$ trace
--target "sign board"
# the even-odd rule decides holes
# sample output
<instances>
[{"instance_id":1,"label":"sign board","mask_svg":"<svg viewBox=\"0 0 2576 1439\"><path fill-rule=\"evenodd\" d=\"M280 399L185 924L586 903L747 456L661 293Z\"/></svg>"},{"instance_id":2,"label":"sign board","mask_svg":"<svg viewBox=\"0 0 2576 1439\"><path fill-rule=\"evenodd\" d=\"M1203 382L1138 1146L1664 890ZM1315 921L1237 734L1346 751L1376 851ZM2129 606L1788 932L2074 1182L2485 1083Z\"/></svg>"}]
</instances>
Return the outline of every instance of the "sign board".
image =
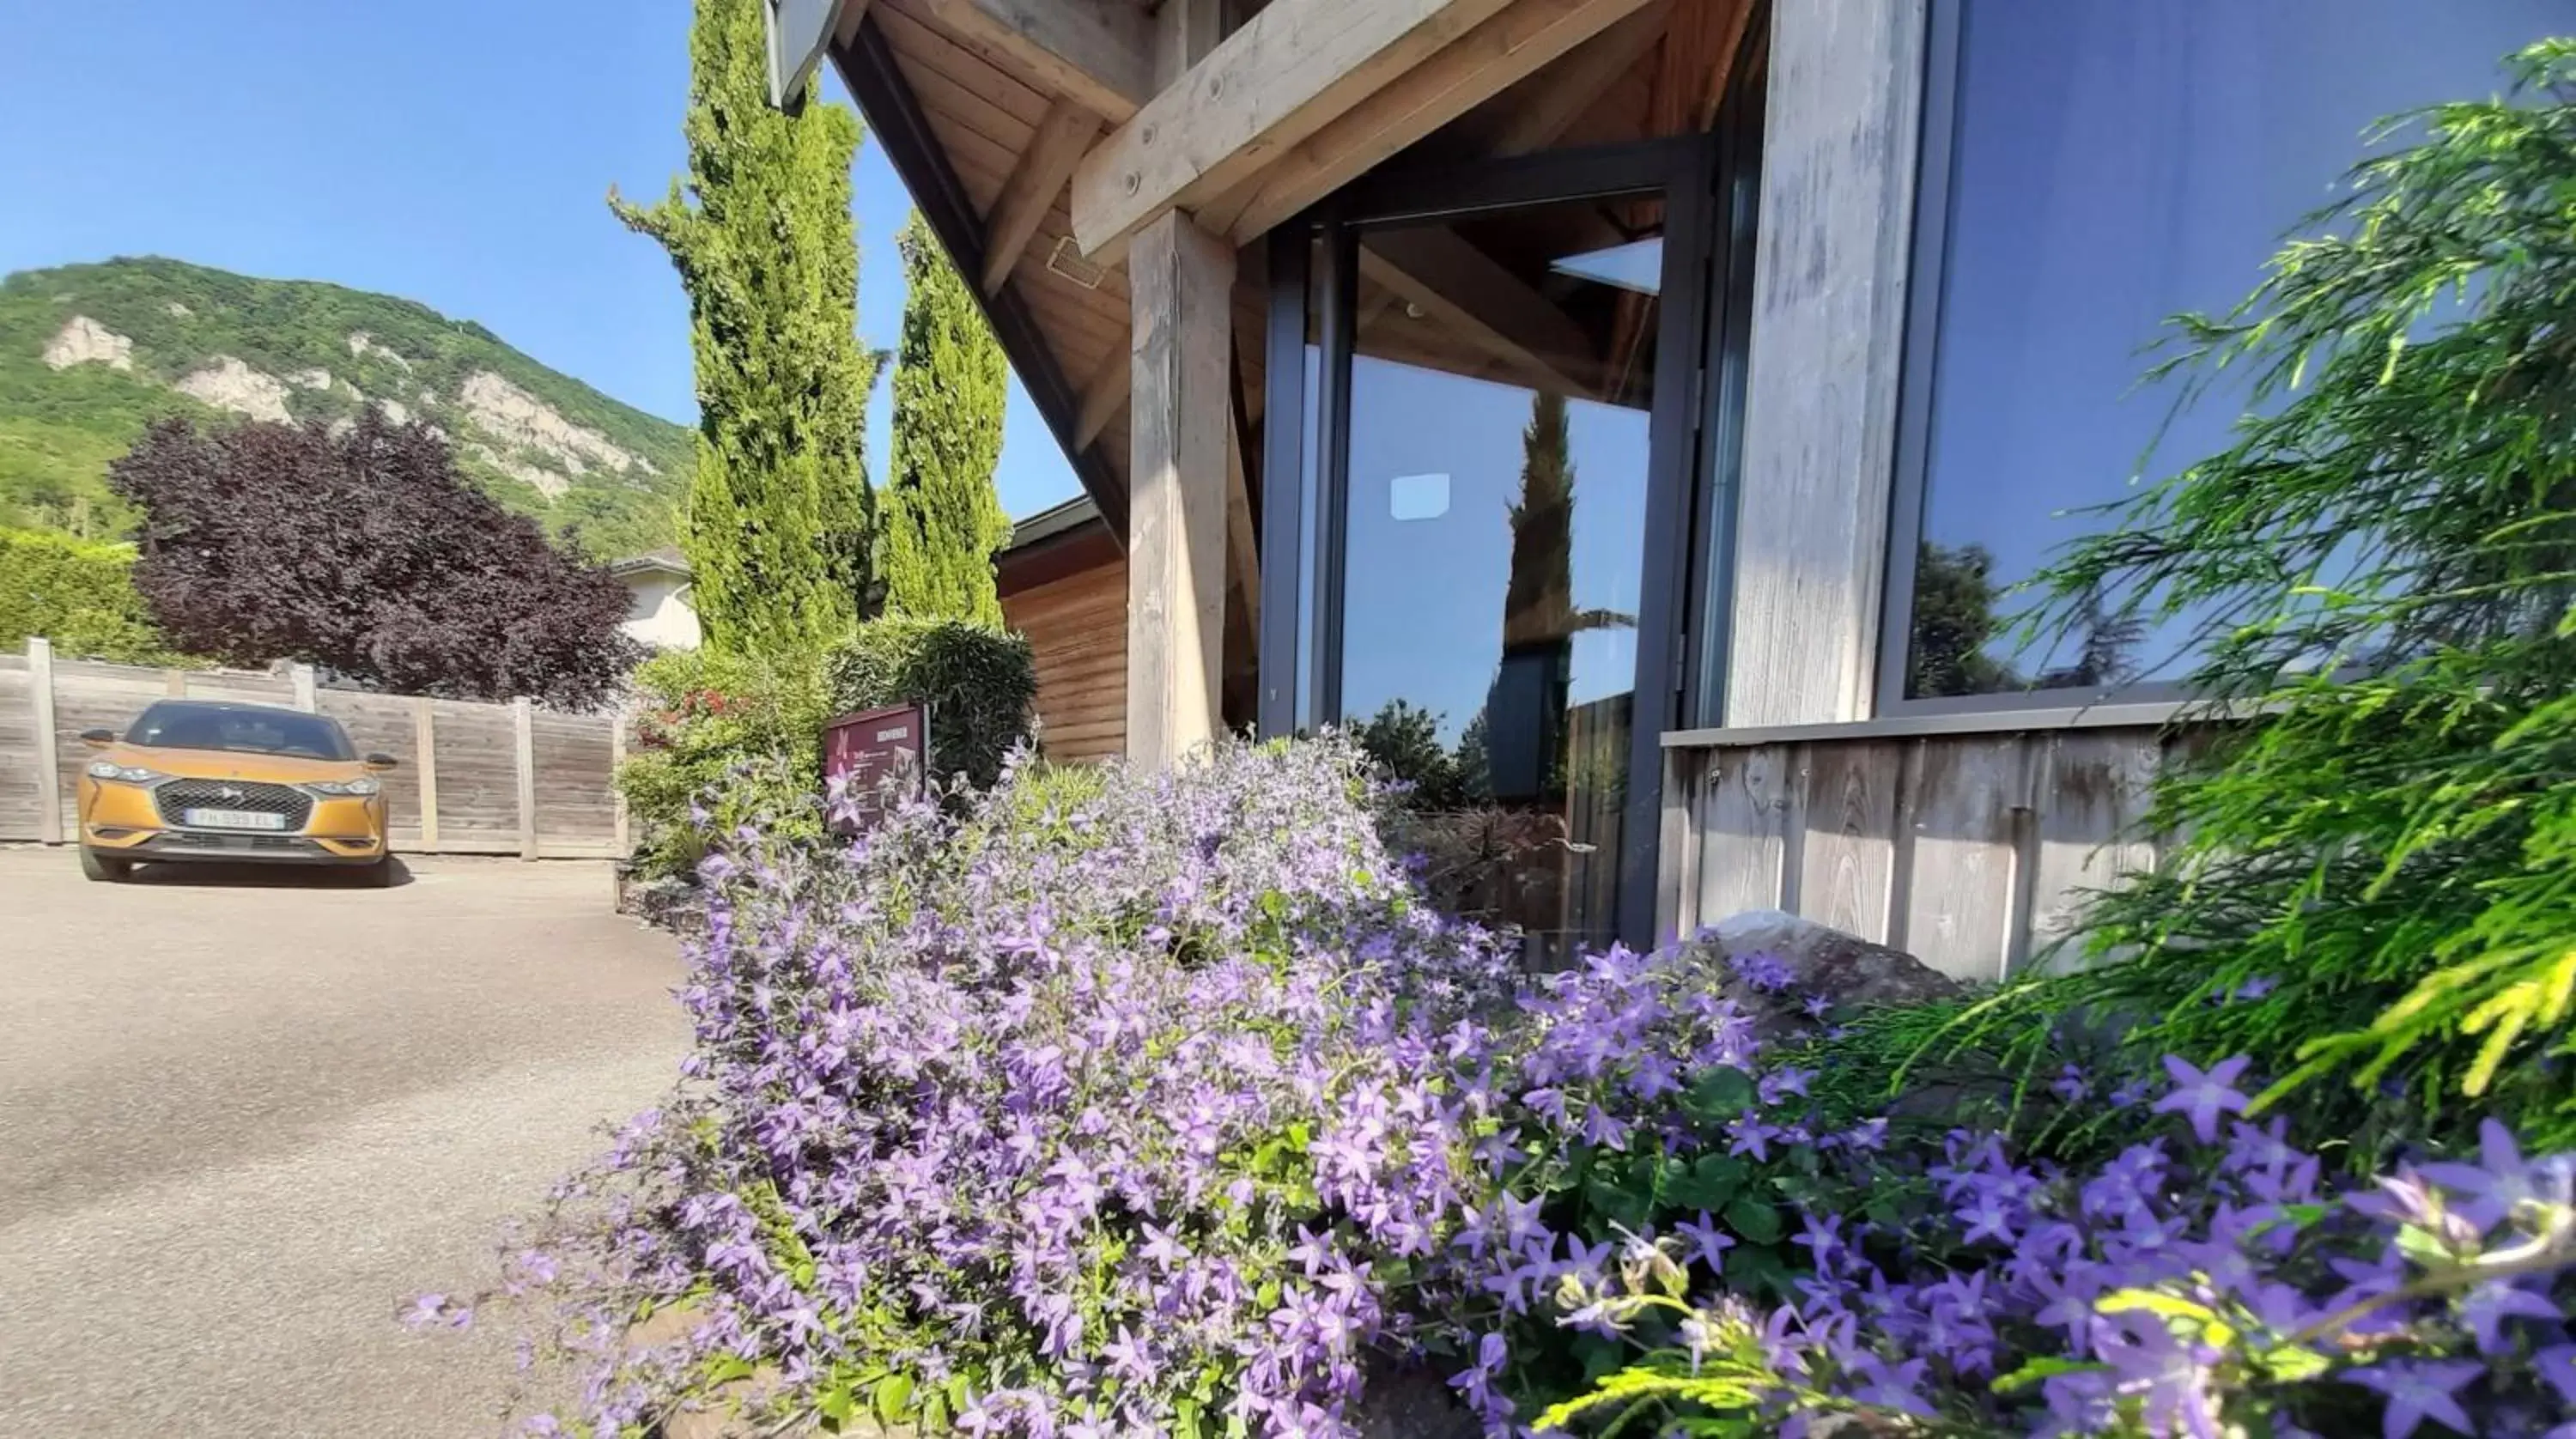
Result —
<instances>
[{"instance_id":1,"label":"sign board","mask_svg":"<svg viewBox=\"0 0 2576 1439\"><path fill-rule=\"evenodd\" d=\"M928 769L926 706L913 704L847 714L826 722L823 745L826 781L844 785L858 812L857 828L878 822L890 807L923 793Z\"/></svg>"},{"instance_id":2,"label":"sign board","mask_svg":"<svg viewBox=\"0 0 2576 1439\"><path fill-rule=\"evenodd\" d=\"M846 0L766 0L764 7L768 28L771 98L773 105L783 107L801 90L828 46Z\"/></svg>"}]
</instances>

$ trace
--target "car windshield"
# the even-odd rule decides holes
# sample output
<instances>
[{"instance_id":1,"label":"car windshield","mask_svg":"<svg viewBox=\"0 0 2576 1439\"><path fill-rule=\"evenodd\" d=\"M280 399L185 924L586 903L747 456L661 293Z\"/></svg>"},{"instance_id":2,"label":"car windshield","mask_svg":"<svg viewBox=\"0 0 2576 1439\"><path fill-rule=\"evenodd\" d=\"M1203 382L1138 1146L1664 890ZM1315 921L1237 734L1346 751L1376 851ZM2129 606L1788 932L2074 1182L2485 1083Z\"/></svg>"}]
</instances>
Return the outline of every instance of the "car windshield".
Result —
<instances>
[{"instance_id":1,"label":"car windshield","mask_svg":"<svg viewBox=\"0 0 2576 1439\"><path fill-rule=\"evenodd\" d=\"M355 757L351 744L338 722L319 716L276 709L166 701L152 705L138 717L124 738L135 745L301 757L326 760L348 760Z\"/></svg>"}]
</instances>

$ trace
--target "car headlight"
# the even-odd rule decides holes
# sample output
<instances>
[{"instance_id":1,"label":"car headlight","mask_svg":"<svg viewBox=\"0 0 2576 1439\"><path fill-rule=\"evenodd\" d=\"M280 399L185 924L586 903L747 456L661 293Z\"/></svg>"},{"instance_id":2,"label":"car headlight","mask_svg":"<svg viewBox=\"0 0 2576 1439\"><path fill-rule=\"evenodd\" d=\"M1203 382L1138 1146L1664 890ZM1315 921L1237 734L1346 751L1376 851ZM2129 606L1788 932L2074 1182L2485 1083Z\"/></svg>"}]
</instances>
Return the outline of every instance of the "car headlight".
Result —
<instances>
[{"instance_id":1,"label":"car headlight","mask_svg":"<svg viewBox=\"0 0 2576 1439\"><path fill-rule=\"evenodd\" d=\"M86 768L86 773L93 778L134 783L148 783L167 777L145 766L121 765L113 761L102 759L90 763Z\"/></svg>"},{"instance_id":2,"label":"car headlight","mask_svg":"<svg viewBox=\"0 0 2576 1439\"><path fill-rule=\"evenodd\" d=\"M373 776L361 776L350 780L311 782L304 787L322 795L360 797L373 796L381 790L381 783Z\"/></svg>"}]
</instances>

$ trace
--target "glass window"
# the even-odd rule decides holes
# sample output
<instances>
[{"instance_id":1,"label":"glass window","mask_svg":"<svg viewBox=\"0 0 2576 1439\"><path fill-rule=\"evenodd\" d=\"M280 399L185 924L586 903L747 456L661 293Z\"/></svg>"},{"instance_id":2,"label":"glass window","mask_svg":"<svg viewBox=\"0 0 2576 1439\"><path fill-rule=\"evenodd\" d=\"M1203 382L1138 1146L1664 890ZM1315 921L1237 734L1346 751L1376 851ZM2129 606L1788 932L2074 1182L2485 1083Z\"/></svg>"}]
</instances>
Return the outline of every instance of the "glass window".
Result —
<instances>
[{"instance_id":1,"label":"glass window","mask_svg":"<svg viewBox=\"0 0 2576 1439\"><path fill-rule=\"evenodd\" d=\"M1543 956L1606 938L1615 927L1622 819L1634 708L1655 341L1660 318L1662 201L1649 197L1535 207L1442 224L1363 233L1348 422L1339 716L1417 786L1417 804L1474 828L1478 849L1507 858L1486 907L1537 939Z\"/></svg>"},{"instance_id":2,"label":"glass window","mask_svg":"<svg viewBox=\"0 0 2576 1439\"><path fill-rule=\"evenodd\" d=\"M2254 287L2283 234L2332 195L2335 182L2362 154L2361 133L2379 116L2499 89L2501 56L2566 25L2566 0L2157 0L1961 0L1959 57L1934 343L1904 695L1912 700L2173 678L2190 655L2189 621L2144 630L2108 623L2042 651L2017 652L2000 630L2018 602L2006 592L2099 515L2086 511L2126 495L2151 444L2158 476L2223 446L2234 405L2222 389L2186 413L2158 440L2173 390L2138 385L2163 319L2182 310L2225 311Z\"/></svg>"}]
</instances>

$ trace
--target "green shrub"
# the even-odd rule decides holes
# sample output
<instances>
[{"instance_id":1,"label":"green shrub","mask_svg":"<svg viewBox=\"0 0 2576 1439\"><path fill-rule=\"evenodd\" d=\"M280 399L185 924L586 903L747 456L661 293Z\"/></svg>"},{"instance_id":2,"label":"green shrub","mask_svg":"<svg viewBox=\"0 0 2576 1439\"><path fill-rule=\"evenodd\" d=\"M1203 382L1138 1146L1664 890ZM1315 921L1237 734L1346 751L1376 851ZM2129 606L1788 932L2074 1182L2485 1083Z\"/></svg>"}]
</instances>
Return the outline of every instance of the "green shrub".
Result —
<instances>
[{"instance_id":1,"label":"green shrub","mask_svg":"<svg viewBox=\"0 0 2576 1439\"><path fill-rule=\"evenodd\" d=\"M64 655L138 663L165 663L173 657L159 631L152 624L129 578L135 551L125 544L86 541L39 531L0 529L0 648L17 649L31 636L47 637Z\"/></svg>"},{"instance_id":2,"label":"green shrub","mask_svg":"<svg viewBox=\"0 0 2576 1439\"><path fill-rule=\"evenodd\" d=\"M998 778L1004 757L1032 731L1036 688L1033 654L1025 637L955 620L887 617L867 622L830 652L824 666L834 706L844 712L918 701L928 704L932 778L940 783L961 772L978 788L990 787Z\"/></svg>"},{"instance_id":3,"label":"green shrub","mask_svg":"<svg viewBox=\"0 0 2576 1439\"><path fill-rule=\"evenodd\" d=\"M742 656L703 650L663 652L637 669L634 680L640 704L633 754L618 771L617 785L640 829L638 860L646 873L664 875L686 871L701 857L706 832L726 832L757 815L771 815L773 828L790 837L810 838L820 833L820 733L830 709L818 664L807 658ZM703 803L714 822L706 827L691 823L691 805Z\"/></svg>"}]
</instances>

